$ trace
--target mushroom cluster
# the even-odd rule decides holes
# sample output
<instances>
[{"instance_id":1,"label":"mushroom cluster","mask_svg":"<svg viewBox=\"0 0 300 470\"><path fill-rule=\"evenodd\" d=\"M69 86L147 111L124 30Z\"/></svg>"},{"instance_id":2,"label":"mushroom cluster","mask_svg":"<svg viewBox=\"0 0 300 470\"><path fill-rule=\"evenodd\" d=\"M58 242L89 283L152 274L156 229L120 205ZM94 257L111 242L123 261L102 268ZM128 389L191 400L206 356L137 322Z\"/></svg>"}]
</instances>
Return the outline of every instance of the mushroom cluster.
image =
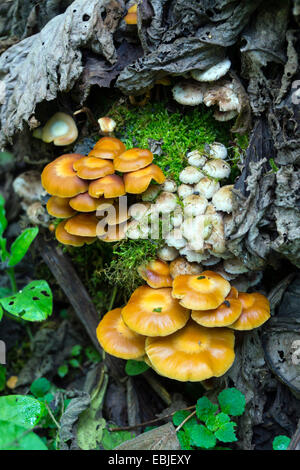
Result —
<instances>
[{"instance_id":1,"label":"mushroom cluster","mask_svg":"<svg viewBox=\"0 0 300 470\"><path fill-rule=\"evenodd\" d=\"M152 163L153 155L149 150L136 148L126 150L125 146L118 138L105 136L99 140L87 156L79 154L66 154L59 157L45 167L42 173L41 178L43 187L51 196L47 203L48 213L54 217L64 219L56 228L56 237L61 243L78 247L87 244L93 243L98 237L107 242L120 240L126 236L127 221L130 217L127 208L127 201L122 205L119 200L127 193L136 194L144 192L153 179L160 184L165 181L165 176L159 167Z\"/></svg>"},{"instance_id":2,"label":"mushroom cluster","mask_svg":"<svg viewBox=\"0 0 300 470\"><path fill-rule=\"evenodd\" d=\"M120 358L127 359L144 360L160 375L180 381L201 381L214 377L220 377L232 366L235 357L234 346L235 341L234 330L249 330L259 327L270 318L270 307L267 298L259 293L240 293L225 279L219 274L213 271L191 274L181 274L172 279L170 266L162 260L154 260L138 269L140 274L147 284L136 289L125 306L106 313L97 328L97 337L100 344L106 352Z\"/></svg>"},{"instance_id":3,"label":"mushroom cluster","mask_svg":"<svg viewBox=\"0 0 300 470\"><path fill-rule=\"evenodd\" d=\"M33 131L33 136L41 140L46 143L50 143L52 142L57 146L64 146L74 143L78 136L78 130L75 122L73 118L69 115L65 113L61 112L57 112L50 118L44 127L39 127Z\"/></svg>"}]
</instances>

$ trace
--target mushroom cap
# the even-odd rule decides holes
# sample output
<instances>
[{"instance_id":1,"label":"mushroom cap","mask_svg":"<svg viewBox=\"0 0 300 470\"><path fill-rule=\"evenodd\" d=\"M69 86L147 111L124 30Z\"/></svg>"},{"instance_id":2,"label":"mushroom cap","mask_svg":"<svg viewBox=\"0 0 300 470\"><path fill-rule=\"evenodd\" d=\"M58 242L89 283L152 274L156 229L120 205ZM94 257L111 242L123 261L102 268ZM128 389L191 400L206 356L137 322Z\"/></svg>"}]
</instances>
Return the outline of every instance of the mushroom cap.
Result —
<instances>
[{"instance_id":1,"label":"mushroom cap","mask_svg":"<svg viewBox=\"0 0 300 470\"><path fill-rule=\"evenodd\" d=\"M127 204L114 203L109 207L111 208L107 208L108 213L105 217L108 225L118 225L126 221L130 218L130 216L128 212ZM104 207L103 210L105 210Z\"/></svg>"},{"instance_id":2,"label":"mushroom cap","mask_svg":"<svg viewBox=\"0 0 300 470\"><path fill-rule=\"evenodd\" d=\"M212 159L208 161L207 162L203 167L203 171L207 173L207 175L211 177L220 179L227 178L229 177L231 170L230 165L226 162L221 159Z\"/></svg>"},{"instance_id":3,"label":"mushroom cap","mask_svg":"<svg viewBox=\"0 0 300 470\"><path fill-rule=\"evenodd\" d=\"M223 111L215 110L214 115L213 115L216 120L222 122L226 122L231 120L237 116L238 114L239 113L235 110L229 111Z\"/></svg>"},{"instance_id":4,"label":"mushroom cap","mask_svg":"<svg viewBox=\"0 0 300 470\"><path fill-rule=\"evenodd\" d=\"M251 330L260 326L267 321L270 317L270 305L268 299L263 295L259 293L241 293L240 291L238 298L242 305L242 312L240 316L230 327L235 330Z\"/></svg>"},{"instance_id":5,"label":"mushroom cap","mask_svg":"<svg viewBox=\"0 0 300 470\"><path fill-rule=\"evenodd\" d=\"M184 382L189 381L196 382L205 380L211 377L221 377L232 366L235 357L234 348L234 335L226 328L206 328L201 326L190 320L184 328L167 337L146 338L146 352L156 372L168 378Z\"/></svg>"},{"instance_id":6,"label":"mushroom cap","mask_svg":"<svg viewBox=\"0 0 300 470\"><path fill-rule=\"evenodd\" d=\"M84 179L91 180L104 177L105 176L110 175L114 173L114 167L111 161L95 157L87 156L89 157L84 157L74 163L73 167L79 177Z\"/></svg>"},{"instance_id":7,"label":"mushroom cap","mask_svg":"<svg viewBox=\"0 0 300 470\"><path fill-rule=\"evenodd\" d=\"M98 119L98 121L100 128L103 133L109 133L113 132L116 126L116 123L112 118L108 117L105 116Z\"/></svg>"},{"instance_id":8,"label":"mushroom cap","mask_svg":"<svg viewBox=\"0 0 300 470\"><path fill-rule=\"evenodd\" d=\"M223 186L213 195L212 202L216 210L225 212L230 213L231 213L233 209L232 198L232 189L234 185L227 185Z\"/></svg>"},{"instance_id":9,"label":"mushroom cap","mask_svg":"<svg viewBox=\"0 0 300 470\"><path fill-rule=\"evenodd\" d=\"M75 162L84 156L80 154L66 154L59 157L47 165L42 172L41 179L43 187L49 194L63 198L66 197L70 198L87 191L88 187L88 183L79 178L73 168Z\"/></svg>"},{"instance_id":10,"label":"mushroom cap","mask_svg":"<svg viewBox=\"0 0 300 470\"><path fill-rule=\"evenodd\" d=\"M84 237L96 237L98 233L97 232L97 226L99 222L94 213L87 214L83 213L80 213L71 218L67 220L65 225L65 229L69 234Z\"/></svg>"},{"instance_id":11,"label":"mushroom cap","mask_svg":"<svg viewBox=\"0 0 300 470\"><path fill-rule=\"evenodd\" d=\"M192 77L196 80L202 82L210 82L218 80L226 74L230 68L231 64L231 61L227 58L204 71L200 70L193 70L191 73Z\"/></svg>"},{"instance_id":12,"label":"mushroom cap","mask_svg":"<svg viewBox=\"0 0 300 470\"><path fill-rule=\"evenodd\" d=\"M179 275L188 274L199 274L203 271L200 265L196 263L189 263L186 259L182 257L178 257L170 263L169 270L170 270L170 274L173 279Z\"/></svg>"},{"instance_id":13,"label":"mushroom cap","mask_svg":"<svg viewBox=\"0 0 300 470\"><path fill-rule=\"evenodd\" d=\"M119 155L124 152L125 152L126 148L124 144L118 139L114 137L109 137L107 136L102 138L95 144L94 148L90 151L88 156L92 156L104 159L110 159L112 160Z\"/></svg>"},{"instance_id":14,"label":"mushroom cap","mask_svg":"<svg viewBox=\"0 0 300 470\"><path fill-rule=\"evenodd\" d=\"M162 187L163 191L170 192L168 193L173 193L177 191L177 185L175 181L169 178L167 178L163 184Z\"/></svg>"},{"instance_id":15,"label":"mushroom cap","mask_svg":"<svg viewBox=\"0 0 300 470\"><path fill-rule=\"evenodd\" d=\"M223 302L230 291L230 283L220 275L212 271L204 271L199 275L180 275L175 278L173 282L173 289L172 293L173 297L180 300L180 304L186 308L194 310L204 310L215 309Z\"/></svg>"},{"instance_id":16,"label":"mushroom cap","mask_svg":"<svg viewBox=\"0 0 300 470\"><path fill-rule=\"evenodd\" d=\"M195 192L198 192L207 199L211 199L216 192L220 189L220 185L219 182L213 179L208 177L204 177L194 187Z\"/></svg>"},{"instance_id":17,"label":"mushroom cap","mask_svg":"<svg viewBox=\"0 0 300 470\"><path fill-rule=\"evenodd\" d=\"M72 143L77 139L78 135L78 130L74 119L70 116L61 112L59 112L54 114L51 118L46 124L42 130L42 140L47 143L53 142L57 146L61 146L68 145Z\"/></svg>"},{"instance_id":18,"label":"mushroom cap","mask_svg":"<svg viewBox=\"0 0 300 470\"><path fill-rule=\"evenodd\" d=\"M107 353L122 359L137 359L141 357L145 354L145 337L138 334L130 330L125 324L121 315L121 308L117 308L106 313L98 325L96 332L98 341L102 347Z\"/></svg>"},{"instance_id":19,"label":"mushroom cap","mask_svg":"<svg viewBox=\"0 0 300 470\"><path fill-rule=\"evenodd\" d=\"M139 194L144 192L148 187L152 179L156 181L159 185L160 184L164 183L166 179L162 171L158 166L154 164L150 164L150 165L142 169L133 172L127 173L124 176L125 189L127 193L135 194Z\"/></svg>"},{"instance_id":20,"label":"mushroom cap","mask_svg":"<svg viewBox=\"0 0 300 470\"><path fill-rule=\"evenodd\" d=\"M154 209L157 212L165 214L173 212L176 209L177 205L177 195L172 192L162 191L157 198L155 202Z\"/></svg>"},{"instance_id":21,"label":"mushroom cap","mask_svg":"<svg viewBox=\"0 0 300 470\"><path fill-rule=\"evenodd\" d=\"M69 198L62 198L55 196L53 196L49 198L49 199L46 206L47 208L48 213L54 217L60 218L62 219L72 217L77 212L71 208L69 204L70 200Z\"/></svg>"},{"instance_id":22,"label":"mushroom cap","mask_svg":"<svg viewBox=\"0 0 300 470\"><path fill-rule=\"evenodd\" d=\"M153 162L153 155L151 151L147 149L133 148L126 151L118 156L114 160L114 166L115 170L124 173L135 171L144 168Z\"/></svg>"},{"instance_id":23,"label":"mushroom cap","mask_svg":"<svg viewBox=\"0 0 300 470\"><path fill-rule=\"evenodd\" d=\"M178 186L177 190L178 196L182 199L183 199L193 194L194 192L194 187L190 185L186 184L182 184Z\"/></svg>"},{"instance_id":24,"label":"mushroom cap","mask_svg":"<svg viewBox=\"0 0 300 470\"><path fill-rule=\"evenodd\" d=\"M174 100L183 105L192 106L200 105L203 101L204 95L204 88L201 84L194 82L186 80L178 83L173 87L172 91Z\"/></svg>"},{"instance_id":25,"label":"mushroom cap","mask_svg":"<svg viewBox=\"0 0 300 470\"><path fill-rule=\"evenodd\" d=\"M150 287L155 288L172 287L172 278L170 275L170 271L168 263L158 259L156 259L149 262L138 267L138 272L144 281L145 280Z\"/></svg>"},{"instance_id":26,"label":"mushroom cap","mask_svg":"<svg viewBox=\"0 0 300 470\"><path fill-rule=\"evenodd\" d=\"M114 175L109 175L91 182L89 186L89 194L91 197L98 198L101 196L104 196L104 198L116 198L125 195L126 192L123 180L119 175L113 174Z\"/></svg>"},{"instance_id":27,"label":"mushroom cap","mask_svg":"<svg viewBox=\"0 0 300 470\"><path fill-rule=\"evenodd\" d=\"M229 294L221 305L215 309L210 310L196 311L192 311L192 319L197 323L203 326L208 327L223 327L228 326L235 322L240 316L242 312L242 304L239 299L234 297L236 289L232 292L232 288Z\"/></svg>"},{"instance_id":28,"label":"mushroom cap","mask_svg":"<svg viewBox=\"0 0 300 470\"><path fill-rule=\"evenodd\" d=\"M178 250L173 247L169 247L168 245L164 245L163 247L158 250L157 254L160 259L166 261L173 261L174 259L178 257Z\"/></svg>"},{"instance_id":29,"label":"mushroom cap","mask_svg":"<svg viewBox=\"0 0 300 470\"><path fill-rule=\"evenodd\" d=\"M168 336L184 326L187 322L190 316L190 311L180 305L171 295L172 288L165 288L153 289L148 286L141 286L134 291L129 300L127 305L122 310L122 316L124 321L129 328L140 334L148 336Z\"/></svg>"},{"instance_id":30,"label":"mushroom cap","mask_svg":"<svg viewBox=\"0 0 300 470\"><path fill-rule=\"evenodd\" d=\"M150 184L146 191L142 194L142 200L145 202L154 202L159 193L161 192L162 188L160 185L156 184Z\"/></svg>"},{"instance_id":31,"label":"mushroom cap","mask_svg":"<svg viewBox=\"0 0 300 470\"><path fill-rule=\"evenodd\" d=\"M81 247L85 244L92 244L97 239L94 237L83 237L69 234L65 229L65 227L67 220L64 220L57 225L55 232L56 239L61 243L65 245L70 245L76 247Z\"/></svg>"},{"instance_id":32,"label":"mushroom cap","mask_svg":"<svg viewBox=\"0 0 300 470\"><path fill-rule=\"evenodd\" d=\"M124 18L125 22L129 25L136 25L137 23L137 4L133 4L128 10L127 14Z\"/></svg>"},{"instance_id":33,"label":"mushroom cap","mask_svg":"<svg viewBox=\"0 0 300 470\"><path fill-rule=\"evenodd\" d=\"M207 207L208 203L207 199L204 196L200 195L193 194L183 199L184 213L185 217L201 215L204 214Z\"/></svg>"},{"instance_id":34,"label":"mushroom cap","mask_svg":"<svg viewBox=\"0 0 300 470\"><path fill-rule=\"evenodd\" d=\"M213 142L209 147L209 154L210 158L221 159L226 159L227 155L227 148L221 143L217 142Z\"/></svg>"},{"instance_id":35,"label":"mushroom cap","mask_svg":"<svg viewBox=\"0 0 300 470\"><path fill-rule=\"evenodd\" d=\"M225 271L230 274L242 274L248 272L249 270L243 262L238 258L231 258L224 260L223 265Z\"/></svg>"},{"instance_id":36,"label":"mushroom cap","mask_svg":"<svg viewBox=\"0 0 300 470\"><path fill-rule=\"evenodd\" d=\"M188 152L186 156L189 164L190 165L194 167L197 167L202 168L206 162L207 158L198 150L194 150L189 152Z\"/></svg>"},{"instance_id":37,"label":"mushroom cap","mask_svg":"<svg viewBox=\"0 0 300 470\"><path fill-rule=\"evenodd\" d=\"M96 212L99 206L103 209L113 204L114 200L115 199L95 198L91 197L87 191L86 193L80 194L76 196L73 198L71 198L69 203L71 207L75 210L79 212Z\"/></svg>"},{"instance_id":38,"label":"mushroom cap","mask_svg":"<svg viewBox=\"0 0 300 470\"><path fill-rule=\"evenodd\" d=\"M189 184L194 184L199 182L204 176L204 174L197 168L193 166L187 166L181 171L179 175L179 179L182 183Z\"/></svg>"}]
</instances>

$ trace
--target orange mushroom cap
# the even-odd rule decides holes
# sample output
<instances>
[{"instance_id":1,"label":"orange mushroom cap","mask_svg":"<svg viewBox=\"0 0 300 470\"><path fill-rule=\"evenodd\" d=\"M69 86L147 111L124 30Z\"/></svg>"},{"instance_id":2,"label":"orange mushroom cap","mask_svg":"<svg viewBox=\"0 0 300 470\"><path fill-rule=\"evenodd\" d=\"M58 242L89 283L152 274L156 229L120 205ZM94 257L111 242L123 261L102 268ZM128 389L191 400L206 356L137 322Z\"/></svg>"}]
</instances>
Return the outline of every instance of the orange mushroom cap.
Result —
<instances>
[{"instance_id":1,"label":"orange mushroom cap","mask_svg":"<svg viewBox=\"0 0 300 470\"><path fill-rule=\"evenodd\" d=\"M184 326L190 317L190 311L179 305L177 301L172 298L171 292L171 288L167 288L153 289L147 286L141 286L134 291L130 298L128 304L122 309L122 316L124 321L130 329L140 334L148 336L165 336L171 334Z\"/></svg>"},{"instance_id":2,"label":"orange mushroom cap","mask_svg":"<svg viewBox=\"0 0 300 470\"><path fill-rule=\"evenodd\" d=\"M44 142L48 143L53 142L57 146L61 146L68 145L72 143L77 139L78 135L78 130L75 122L73 118L65 113L59 112L53 115L48 121L44 127L41 131L41 138Z\"/></svg>"},{"instance_id":3,"label":"orange mushroom cap","mask_svg":"<svg viewBox=\"0 0 300 470\"><path fill-rule=\"evenodd\" d=\"M106 198L116 198L122 196L126 193L123 180L119 175L113 174L114 175L109 175L91 182L89 186L89 193L91 197L98 198L103 195Z\"/></svg>"},{"instance_id":4,"label":"orange mushroom cap","mask_svg":"<svg viewBox=\"0 0 300 470\"><path fill-rule=\"evenodd\" d=\"M130 330L125 324L121 315L121 308L117 308L106 313L100 322L97 328L97 339L104 350L108 353L119 358L126 359L137 359L141 357L145 354L145 337L138 334Z\"/></svg>"},{"instance_id":5,"label":"orange mushroom cap","mask_svg":"<svg viewBox=\"0 0 300 470\"><path fill-rule=\"evenodd\" d=\"M270 317L270 305L268 299L263 295L259 293L242 293L240 292L238 297L242 305L242 312L240 316L230 327L235 330L251 330L260 326L266 322Z\"/></svg>"},{"instance_id":6,"label":"orange mushroom cap","mask_svg":"<svg viewBox=\"0 0 300 470\"><path fill-rule=\"evenodd\" d=\"M201 326L190 320L184 328L167 337L146 338L146 352L150 360L153 367L160 375L180 381L190 381L194 382L201 381L214 377L222 376L232 365L235 357L234 348L234 335L232 331L226 328L206 328Z\"/></svg>"},{"instance_id":7,"label":"orange mushroom cap","mask_svg":"<svg viewBox=\"0 0 300 470\"><path fill-rule=\"evenodd\" d=\"M138 272L141 277L145 280L150 287L155 288L172 287L172 278L170 275L170 268L167 262L157 259L149 262L138 267Z\"/></svg>"},{"instance_id":8,"label":"orange mushroom cap","mask_svg":"<svg viewBox=\"0 0 300 470\"><path fill-rule=\"evenodd\" d=\"M84 157L74 163L73 167L79 177L85 179L91 180L103 177L114 173L114 167L112 163L108 160L103 159L89 156L90 157Z\"/></svg>"},{"instance_id":9,"label":"orange mushroom cap","mask_svg":"<svg viewBox=\"0 0 300 470\"><path fill-rule=\"evenodd\" d=\"M212 271L204 271L198 275L180 275L175 278L173 282L173 289L172 293L173 297L180 300L180 304L185 307L194 310L208 310L217 308L225 299L225 298L229 293L231 288L229 282L223 278L220 274Z\"/></svg>"},{"instance_id":10,"label":"orange mushroom cap","mask_svg":"<svg viewBox=\"0 0 300 470\"><path fill-rule=\"evenodd\" d=\"M84 245L85 244L92 244L97 239L94 237L84 237L72 235L68 233L65 229L65 225L67 221L68 220L63 220L65 221L60 222L56 228L55 235L57 240L61 243L65 245L70 245L76 247L80 247Z\"/></svg>"},{"instance_id":11,"label":"orange mushroom cap","mask_svg":"<svg viewBox=\"0 0 300 470\"><path fill-rule=\"evenodd\" d=\"M87 191L88 187L88 183L79 178L73 168L75 162L84 156L80 154L66 154L59 157L47 165L44 169L41 176L41 181L44 188L49 194L63 198L66 197L70 198Z\"/></svg>"},{"instance_id":12,"label":"orange mushroom cap","mask_svg":"<svg viewBox=\"0 0 300 470\"><path fill-rule=\"evenodd\" d=\"M237 289L232 288L229 294L221 305L215 309L211 310L196 311L192 311L192 319L197 323L203 326L208 327L221 327L228 326L235 322L240 316L242 312L242 304L240 300L234 296L238 294Z\"/></svg>"},{"instance_id":13,"label":"orange mushroom cap","mask_svg":"<svg viewBox=\"0 0 300 470\"><path fill-rule=\"evenodd\" d=\"M158 166L154 164L150 164L150 165L146 167L136 171L124 174L125 189L127 193L138 194L143 193L148 187L153 178L157 183L162 184L166 179L162 171Z\"/></svg>"},{"instance_id":14,"label":"orange mushroom cap","mask_svg":"<svg viewBox=\"0 0 300 470\"><path fill-rule=\"evenodd\" d=\"M126 221L130 218L130 214L129 216L128 211L127 205L121 205L116 203L112 205L111 206L109 210L108 208L108 213L105 217L106 220L108 225L118 225ZM105 210L104 208L101 209Z\"/></svg>"},{"instance_id":15,"label":"orange mushroom cap","mask_svg":"<svg viewBox=\"0 0 300 470\"><path fill-rule=\"evenodd\" d=\"M114 166L117 171L124 173L136 171L145 167L152 163L153 159L153 155L151 151L147 149L133 148L126 151L118 156L114 160Z\"/></svg>"},{"instance_id":16,"label":"orange mushroom cap","mask_svg":"<svg viewBox=\"0 0 300 470\"><path fill-rule=\"evenodd\" d=\"M66 218L73 216L76 212L69 204L70 200L69 198L62 198L55 196L53 196L49 198L49 199L46 206L47 208L48 213L54 217L61 218L61 219Z\"/></svg>"},{"instance_id":17,"label":"orange mushroom cap","mask_svg":"<svg viewBox=\"0 0 300 470\"><path fill-rule=\"evenodd\" d=\"M114 137L109 137L107 136L102 138L96 143L94 147L90 152L88 156L91 156L104 159L113 159L122 153L125 152L126 148L124 144L118 139Z\"/></svg>"},{"instance_id":18,"label":"orange mushroom cap","mask_svg":"<svg viewBox=\"0 0 300 470\"><path fill-rule=\"evenodd\" d=\"M67 220L65 225L65 229L69 234L84 237L97 237L97 228L99 221L96 217L94 213L84 214L86 213L80 213L71 218Z\"/></svg>"},{"instance_id":19,"label":"orange mushroom cap","mask_svg":"<svg viewBox=\"0 0 300 470\"><path fill-rule=\"evenodd\" d=\"M125 22L130 25L136 25L137 23L137 4L133 4L128 10L127 14L124 18Z\"/></svg>"},{"instance_id":20,"label":"orange mushroom cap","mask_svg":"<svg viewBox=\"0 0 300 470\"><path fill-rule=\"evenodd\" d=\"M69 203L71 207L75 210L79 212L93 212L97 211L98 207L101 206L101 210L102 209L106 208L113 204L114 200L115 199L96 198L92 198L89 194L88 192L78 195L73 198L71 198Z\"/></svg>"}]
</instances>

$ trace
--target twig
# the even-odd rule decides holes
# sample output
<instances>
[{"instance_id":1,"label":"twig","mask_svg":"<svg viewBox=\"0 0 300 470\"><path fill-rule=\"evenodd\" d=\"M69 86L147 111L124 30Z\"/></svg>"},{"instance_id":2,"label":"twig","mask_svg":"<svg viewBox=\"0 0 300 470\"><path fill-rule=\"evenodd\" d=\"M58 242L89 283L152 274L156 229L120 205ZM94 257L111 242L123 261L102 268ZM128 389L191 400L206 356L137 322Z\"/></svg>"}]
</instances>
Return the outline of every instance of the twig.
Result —
<instances>
[{"instance_id":1,"label":"twig","mask_svg":"<svg viewBox=\"0 0 300 470\"><path fill-rule=\"evenodd\" d=\"M185 418L182 422L175 430L177 432L181 429L188 420L196 414L196 410L194 410L190 415Z\"/></svg>"},{"instance_id":2,"label":"twig","mask_svg":"<svg viewBox=\"0 0 300 470\"><path fill-rule=\"evenodd\" d=\"M45 403L46 409L47 409L50 416L53 421L57 427L59 430L61 426L60 425L57 421L52 412L50 408L47 403Z\"/></svg>"},{"instance_id":3,"label":"twig","mask_svg":"<svg viewBox=\"0 0 300 470\"><path fill-rule=\"evenodd\" d=\"M113 307L117 292L117 288L118 287L114 286L111 297L108 309L108 311L112 310L112 306Z\"/></svg>"},{"instance_id":4,"label":"twig","mask_svg":"<svg viewBox=\"0 0 300 470\"><path fill-rule=\"evenodd\" d=\"M172 412L172 413L165 416L146 421L135 425L123 427L111 428L109 430L110 432L123 431L129 431L139 427L144 427L158 422L164 420L173 416L177 411ZM180 411L188 411L195 408L195 404L191 406L183 409Z\"/></svg>"}]
</instances>

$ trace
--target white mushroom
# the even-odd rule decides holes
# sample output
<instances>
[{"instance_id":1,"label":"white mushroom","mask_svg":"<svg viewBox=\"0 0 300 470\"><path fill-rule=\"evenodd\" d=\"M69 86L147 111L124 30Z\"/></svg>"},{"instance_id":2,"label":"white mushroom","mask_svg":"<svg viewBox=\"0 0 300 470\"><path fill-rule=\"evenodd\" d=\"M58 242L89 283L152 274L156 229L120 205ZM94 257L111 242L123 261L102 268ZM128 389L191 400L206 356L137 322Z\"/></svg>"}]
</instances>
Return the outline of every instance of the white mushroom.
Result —
<instances>
[{"instance_id":1,"label":"white mushroom","mask_svg":"<svg viewBox=\"0 0 300 470\"><path fill-rule=\"evenodd\" d=\"M206 172L208 176L215 178L220 179L228 178L230 174L231 170L230 165L222 160L220 159L213 159L208 161L205 165L203 169L204 172Z\"/></svg>"},{"instance_id":2,"label":"white mushroom","mask_svg":"<svg viewBox=\"0 0 300 470\"><path fill-rule=\"evenodd\" d=\"M200 214L204 214L207 207L208 202L206 198L200 195L193 194L183 199L184 211L184 216L186 217L200 215Z\"/></svg>"},{"instance_id":3,"label":"white mushroom","mask_svg":"<svg viewBox=\"0 0 300 470\"><path fill-rule=\"evenodd\" d=\"M231 61L227 58L206 70L204 72L200 70L195 70L191 72L192 77L196 80L202 82L210 82L215 81L219 79L225 75L229 70L231 65Z\"/></svg>"},{"instance_id":4,"label":"white mushroom","mask_svg":"<svg viewBox=\"0 0 300 470\"><path fill-rule=\"evenodd\" d=\"M187 243L186 239L183 236L183 234L181 228L176 228L170 232L166 237L165 240L168 246L171 246L176 248L177 249L183 248Z\"/></svg>"},{"instance_id":5,"label":"white mushroom","mask_svg":"<svg viewBox=\"0 0 300 470\"><path fill-rule=\"evenodd\" d=\"M223 220L221 214L215 213L217 214L212 214L207 216L209 220L212 227L211 235L207 238L206 243L206 248L208 248L211 254L215 255L219 255L225 252L226 250L224 231Z\"/></svg>"},{"instance_id":6,"label":"white mushroom","mask_svg":"<svg viewBox=\"0 0 300 470\"><path fill-rule=\"evenodd\" d=\"M101 131L106 134L107 133L112 133L114 130L116 126L116 123L112 118L108 117L101 117L103 118L99 118L98 121Z\"/></svg>"},{"instance_id":7,"label":"white mushroom","mask_svg":"<svg viewBox=\"0 0 300 470\"><path fill-rule=\"evenodd\" d=\"M216 120L222 122L226 122L231 120L237 116L238 114L238 112L236 110L224 112L222 111L216 110L213 115Z\"/></svg>"},{"instance_id":8,"label":"white mushroom","mask_svg":"<svg viewBox=\"0 0 300 470\"><path fill-rule=\"evenodd\" d=\"M231 213L233 209L232 202L232 191L233 185L226 185L222 187L213 195L212 202L216 210L225 212L230 213Z\"/></svg>"},{"instance_id":9,"label":"white mushroom","mask_svg":"<svg viewBox=\"0 0 300 470\"><path fill-rule=\"evenodd\" d=\"M191 166L188 166L182 170L179 175L179 179L182 183L189 184L194 184L199 182L204 176L202 172L195 167Z\"/></svg>"},{"instance_id":10,"label":"white mushroom","mask_svg":"<svg viewBox=\"0 0 300 470\"><path fill-rule=\"evenodd\" d=\"M209 257L209 255L198 253L190 249L187 246L179 250L179 253L187 258L188 261L191 262L201 263L202 261L203 260Z\"/></svg>"},{"instance_id":11,"label":"white mushroom","mask_svg":"<svg viewBox=\"0 0 300 470\"><path fill-rule=\"evenodd\" d=\"M219 190L220 186L219 182L211 178L207 177L204 178L199 181L194 187L194 193L198 193L203 196L207 199L211 199L215 193Z\"/></svg>"},{"instance_id":12,"label":"white mushroom","mask_svg":"<svg viewBox=\"0 0 300 470\"><path fill-rule=\"evenodd\" d=\"M44 206L39 202L35 202L30 205L27 208L26 212L30 222L35 225L40 225L44 227L48 227L50 220L50 218L45 206Z\"/></svg>"},{"instance_id":13,"label":"white mushroom","mask_svg":"<svg viewBox=\"0 0 300 470\"><path fill-rule=\"evenodd\" d=\"M41 201L47 194L41 183L41 177L39 172L33 170L29 170L19 175L13 182L13 188L17 195L21 198L25 205L34 202Z\"/></svg>"},{"instance_id":14,"label":"white mushroom","mask_svg":"<svg viewBox=\"0 0 300 470\"><path fill-rule=\"evenodd\" d=\"M205 105L209 107L213 105L218 105L220 111L226 112L235 110L239 112L241 108L241 104L239 100L238 96L235 92L233 83L229 82L224 83L210 86L208 90L204 94L203 101Z\"/></svg>"},{"instance_id":15,"label":"white mushroom","mask_svg":"<svg viewBox=\"0 0 300 470\"><path fill-rule=\"evenodd\" d=\"M241 274L245 273L249 271L248 269L242 261L238 258L232 258L230 259L224 260L223 265L225 271L230 274Z\"/></svg>"},{"instance_id":16,"label":"white mushroom","mask_svg":"<svg viewBox=\"0 0 300 470\"><path fill-rule=\"evenodd\" d=\"M179 275L192 274L200 274L203 270L201 266L199 264L195 263L189 263L186 259L182 257L178 257L173 261L171 262L169 267L170 271L170 274L173 279L177 276Z\"/></svg>"},{"instance_id":17,"label":"white mushroom","mask_svg":"<svg viewBox=\"0 0 300 470\"><path fill-rule=\"evenodd\" d=\"M166 261L172 261L176 258L178 257L178 250L173 247L170 247L166 245L165 246L158 250L157 254L160 259Z\"/></svg>"},{"instance_id":18,"label":"white mushroom","mask_svg":"<svg viewBox=\"0 0 300 470\"><path fill-rule=\"evenodd\" d=\"M220 258L218 258L214 256L210 256L207 260L203 260L202 263L205 266L211 266L215 265L220 262Z\"/></svg>"},{"instance_id":19,"label":"white mushroom","mask_svg":"<svg viewBox=\"0 0 300 470\"><path fill-rule=\"evenodd\" d=\"M209 155L211 158L220 159L226 159L227 155L227 150L225 146L221 143L217 142L214 142L209 146L210 150Z\"/></svg>"},{"instance_id":20,"label":"white mushroom","mask_svg":"<svg viewBox=\"0 0 300 470\"><path fill-rule=\"evenodd\" d=\"M178 188L177 190L178 196L182 199L183 199L188 196L193 194L194 193L194 189L193 186L185 184L181 184Z\"/></svg>"},{"instance_id":21,"label":"white mushroom","mask_svg":"<svg viewBox=\"0 0 300 470\"><path fill-rule=\"evenodd\" d=\"M162 189L160 185L154 184L150 184L146 191L142 194L142 200L146 202L153 202L161 191Z\"/></svg>"},{"instance_id":22,"label":"white mushroom","mask_svg":"<svg viewBox=\"0 0 300 470\"><path fill-rule=\"evenodd\" d=\"M201 85L197 83L188 80L177 83L172 90L174 100L183 105L192 106L200 105L203 101L204 92L205 88Z\"/></svg>"},{"instance_id":23,"label":"white mushroom","mask_svg":"<svg viewBox=\"0 0 300 470\"><path fill-rule=\"evenodd\" d=\"M173 227L177 227L181 226L181 225L183 221L183 212L181 206L178 205L174 211L171 215L171 222L173 226Z\"/></svg>"},{"instance_id":24,"label":"white mushroom","mask_svg":"<svg viewBox=\"0 0 300 470\"><path fill-rule=\"evenodd\" d=\"M127 227L126 232L127 237L131 239L146 239L148 238L149 228L147 225L143 224L136 220L133 220L128 223Z\"/></svg>"},{"instance_id":25,"label":"white mushroom","mask_svg":"<svg viewBox=\"0 0 300 470\"><path fill-rule=\"evenodd\" d=\"M169 213L175 210L175 209L177 205L177 196L173 193L172 193L164 191L159 194L159 195L156 200L154 210L161 213Z\"/></svg>"},{"instance_id":26,"label":"white mushroom","mask_svg":"<svg viewBox=\"0 0 300 470\"><path fill-rule=\"evenodd\" d=\"M206 157L199 152L198 150L193 150L195 151L188 152L186 156L188 161L189 165L196 167L201 168L205 165L206 161Z\"/></svg>"},{"instance_id":27,"label":"white mushroom","mask_svg":"<svg viewBox=\"0 0 300 470\"><path fill-rule=\"evenodd\" d=\"M166 179L162 186L163 191L166 191L172 193L176 192L177 188L177 185L175 181L170 179Z\"/></svg>"},{"instance_id":28,"label":"white mushroom","mask_svg":"<svg viewBox=\"0 0 300 470\"><path fill-rule=\"evenodd\" d=\"M141 220L150 212L151 204L149 203L136 203L131 206L130 207L128 212L130 216L136 220L140 221Z\"/></svg>"}]
</instances>

